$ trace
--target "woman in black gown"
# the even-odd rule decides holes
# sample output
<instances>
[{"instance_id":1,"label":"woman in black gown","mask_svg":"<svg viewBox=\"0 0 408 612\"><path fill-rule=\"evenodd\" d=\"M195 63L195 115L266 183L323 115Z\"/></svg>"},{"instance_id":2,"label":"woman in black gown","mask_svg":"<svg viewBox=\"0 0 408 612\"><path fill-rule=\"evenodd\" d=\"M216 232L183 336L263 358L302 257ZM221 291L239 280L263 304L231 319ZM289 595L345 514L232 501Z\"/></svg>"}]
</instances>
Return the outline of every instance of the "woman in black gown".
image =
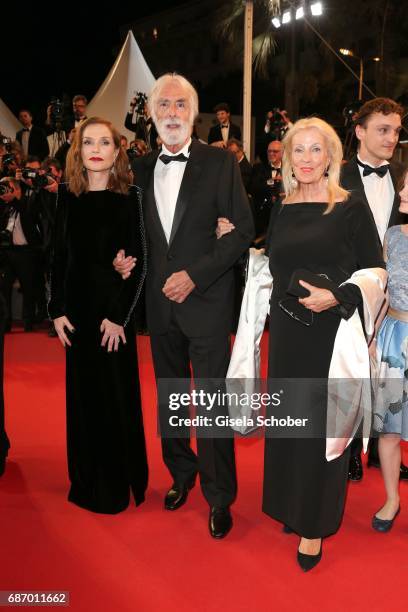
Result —
<instances>
[{"instance_id":1,"label":"woman in black gown","mask_svg":"<svg viewBox=\"0 0 408 612\"><path fill-rule=\"evenodd\" d=\"M342 155L341 142L331 126L318 119L312 118L298 121L287 134L284 140L283 173L286 197L281 208L271 219L268 235L269 266L274 280L270 312L268 378L292 378L327 379L336 335L342 315L347 319L362 301L360 289L351 283L330 291L299 281L311 294L295 304L297 317L308 323L313 317L313 323L307 326L294 318L287 291L292 273L301 267L317 274L325 274L339 285L358 269L384 267L381 251L372 217L365 203L351 195L339 186L339 174ZM313 419L315 430L323 433L315 438L281 439L266 437L263 511L283 523L285 532L293 531L301 536L298 552L298 562L304 570L312 569L321 559L321 538L337 532L342 518L346 489L349 454L347 450L337 459L328 462L325 458L327 401L324 393L321 401L308 402L305 397L301 415ZM335 314L328 309L339 306Z\"/></svg>"},{"instance_id":2,"label":"woman in black gown","mask_svg":"<svg viewBox=\"0 0 408 612\"><path fill-rule=\"evenodd\" d=\"M301 536L298 551L298 562L305 571L312 569L321 559L321 540L338 530L343 514L349 459L348 449L335 460L326 461L327 382L335 340L342 316L349 318L363 301L359 286L350 283L337 287L359 269L385 267L373 219L366 204L339 186L339 179L342 150L341 142L332 127L318 118L299 120L288 132L284 139L283 178L286 196L282 206L272 211L266 245L273 282L270 311L268 379L298 379L291 387L297 389L301 401L289 407L293 415L307 418L314 428L307 436L294 438L272 437L266 428L263 503L264 512L284 524L284 532L294 532ZM333 292L299 281L310 293L307 298L299 299L287 293L293 272L300 269L317 274L325 274L335 283ZM235 227L225 219L220 219L217 236L233 231ZM272 407L270 416L280 416Z\"/></svg>"},{"instance_id":3,"label":"woman in black gown","mask_svg":"<svg viewBox=\"0 0 408 612\"><path fill-rule=\"evenodd\" d=\"M114 514L128 507L131 489L137 506L144 501L148 474L140 395L135 335L132 323L132 314L138 302L146 270L146 252L140 194L137 188L128 185L128 162L126 154L120 147L120 135L108 121L94 117L81 124L67 157L66 182L59 190L51 275L51 293L49 311L59 338L66 350L66 388L68 467L71 484L68 499L79 506L95 512ZM129 280L123 281L113 268L112 262L118 249L125 246L138 260Z\"/></svg>"}]
</instances>

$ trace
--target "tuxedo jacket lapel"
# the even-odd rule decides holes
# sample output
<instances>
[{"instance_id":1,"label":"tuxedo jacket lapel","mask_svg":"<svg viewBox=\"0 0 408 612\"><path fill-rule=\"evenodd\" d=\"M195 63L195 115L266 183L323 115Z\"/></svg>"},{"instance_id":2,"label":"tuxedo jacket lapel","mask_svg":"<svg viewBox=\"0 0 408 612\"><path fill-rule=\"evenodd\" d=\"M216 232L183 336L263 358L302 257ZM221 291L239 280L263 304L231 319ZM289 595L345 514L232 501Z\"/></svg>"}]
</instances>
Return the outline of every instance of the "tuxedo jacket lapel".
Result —
<instances>
[{"instance_id":1,"label":"tuxedo jacket lapel","mask_svg":"<svg viewBox=\"0 0 408 612\"><path fill-rule=\"evenodd\" d=\"M348 164L348 172L347 189L350 191L355 191L359 192L363 199L366 205L375 224L374 216L373 215L368 201L366 196L364 186L359 169L357 161L357 157L353 157Z\"/></svg>"},{"instance_id":2,"label":"tuxedo jacket lapel","mask_svg":"<svg viewBox=\"0 0 408 612\"><path fill-rule=\"evenodd\" d=\"M167 246L167 241L159 215L155 198L154 189L154 170L159 153L159 151L155 151L150 154L146 160L145 172L143 188L145 195L145 201L146 215L150 218L152 225L156 230L160 237L165 243Z\"/></svg>"},{"instance_id":3,"label":"tuxedo jacket lapel","mask_svg":"<svg viewBox=\"0 0 408 612\"><path fill-rule=\"evenodd\" d=\"M201 173L201 167L198 159L199 155L193 140L190 156L187 162L180 188L176 205L170 237L169 246L170 248L190 201L197 186L198 180Z\"/></svg>"},{"instance_id":4,"label":"tuxedo jacket lapel","mask_svg":"<svg viewBox=\"0 0 408 612\"><path fill-rule=\"evenodd\" d=\"M393 204L389 221L388 226L389 227L403 222L401 213L399 211L400 200L399 195L399 187L398 183L399 181L399 177L397 174L395 166L391 162L389 170L394 188L395 194L394 192L394 197Z\"/></svg>"}]
</instances>

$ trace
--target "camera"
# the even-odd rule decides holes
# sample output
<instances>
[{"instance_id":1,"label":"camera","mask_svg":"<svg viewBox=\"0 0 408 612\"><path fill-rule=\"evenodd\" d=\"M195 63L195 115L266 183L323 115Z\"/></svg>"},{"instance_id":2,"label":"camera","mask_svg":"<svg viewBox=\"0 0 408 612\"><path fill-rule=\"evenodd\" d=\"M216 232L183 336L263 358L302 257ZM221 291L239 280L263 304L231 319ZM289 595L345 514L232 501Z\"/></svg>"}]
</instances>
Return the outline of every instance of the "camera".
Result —
<instances>
[{"instance_id":1,"label":"camera","mask_svg":"<svg viewBox=\"0 0 408 612\"><path fill-rule=\"evenodd\" d=\"M48 180L49 174L39 174L38 170L31 168L24 168L22 171L22 178L26 180L32 180L33 189L38 190L44 187L48 186L49 182Z\"/></svg>"},{"instance_id":2,"label":"camera","mask_svg":"<svg viewBox=\"0 0 408 612\"><path fill-rule=\"evenodd\" d=\"M141 92L136 92L135 98L131 101L131 107L135 108L138 115L143 115L146 102L147 102L147 96L145 93Z\"/></svg>"},{"instance_id":3,"label":"camera","mask_svg":"<svg viewBox=\"0 0 408 612\"><path fill-rule=\"evenodd\" d=\"M12 140L10 137L2 136L0 136L0 146L4 146L7 152L10 152L11 148Z\"/></svg>"},{"instance_id":4,"label":"camera","mask_svg":"<svg viewBox=\"0 0 408 612\"><path fill-rule=\"evenodd\" d=\"M52 129L59 131L63 129L64 123L66 121L66 117L65 106L62 100L57 97L52 97L49 103L50 111L50 124Z\"/></svg>"},{"instance_id":5,"label":"camera","mask_svg":"<svg viewBox=\"0 0 408 612\"><path fill-rule=\"evenodd\" d=\"M0 182L0 196L10 193L13 191L11 185L8 181L2 181L4 182Z\"/></svg>"}]
</instances>

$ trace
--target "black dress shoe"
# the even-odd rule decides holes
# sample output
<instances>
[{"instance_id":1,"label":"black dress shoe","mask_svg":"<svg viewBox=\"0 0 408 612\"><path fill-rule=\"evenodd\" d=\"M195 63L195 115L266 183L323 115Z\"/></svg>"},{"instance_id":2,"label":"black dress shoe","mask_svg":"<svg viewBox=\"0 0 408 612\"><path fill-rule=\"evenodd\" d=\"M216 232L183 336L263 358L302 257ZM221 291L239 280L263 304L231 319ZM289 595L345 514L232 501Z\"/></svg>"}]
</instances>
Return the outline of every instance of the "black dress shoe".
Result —
<instances>
[{"instance_id":1,"label":"black dress shoe","mask_svg":"<svg viewBox=\"0 0 408 612\"><path fill-rule=\"evenodd\" d=\"M6 457L0 457L0 477L4 474L5 470L6 462Z\"/></svg>"},{"instance_id":2,"label":"black dress shoe","mask_svg":"<svg viewBox=\"0 0 408 612\"><path fill-rule=\"evenodd\" d=\"M171 511L176 510L182 506L186 501L190 490L194 487L195 479L194 480L182 485L174 483L167 493L165 497L164 504L165 509Z\"/></svg>"},{"instance_id":3,"label":"black dress shoe","mask_svg":"<svg viewBox=\"0 0 408 612\"><path fill-rule=\"evenodd\" d=\"M315 567L320 561L322 557L322 544L321 542L319 553L316 555L312 555L301 553L298 549L297 554L297 560L299 565L302 569L305 572L309 571Z\"/></svg>"},{"instance_id":4,"label":"black dress shoe","mask_svg":"<svg viewBox=\"0 0 408 612\"><path fill-rule=\"evenodd\" d=\"M408 467L406 466L401 462L400 468L400 472L399 479L402 480L408 480Z\"/></svg>"},{"instance_id":5,"label":"black dress shoe","mask_svg":"<svg viewBox=\"0 0 408 612\"><path fill-rule=\"evenodd\" d=\"M397 517L400 511L400 506L392 519L388 520L379 518L375 515L373 516L372 521L372 528L379 532L386 533L390 531L392 529L395 518Z\"/></svg>"},{"instance_id":6,"label":"black dress shoe","mask_svg":"<svg viewBox=\"0 0 408 612\"><path fill-rule=\"evenodd\" d=\"M286 524L283 524L282 531L282 532L286 534L291 534L295 532Z\"/></svg>"},{"instance_id":7,"label":"black dress shoe","mask_svg":"<svg viewBox=\"0 0 408 612\"><path fill-rule=\"evenodd\" d=\"M231 529L233 524L232 518L229 507L210 507L209 524L209 528L210 534L213 538L220 539L225 537Z\"/></svg>"},{"instance_id":8,"label":"black dress shoe","mask_svg":"<svg viewBox=\"0 0 408 612\"><path fill-rule=\"evenodd\" d=\"M349 464L348 479L354 482L361 481L363 474L362 462L360 456L351 456L350 459Z\"/></svg>"}]
</instances>

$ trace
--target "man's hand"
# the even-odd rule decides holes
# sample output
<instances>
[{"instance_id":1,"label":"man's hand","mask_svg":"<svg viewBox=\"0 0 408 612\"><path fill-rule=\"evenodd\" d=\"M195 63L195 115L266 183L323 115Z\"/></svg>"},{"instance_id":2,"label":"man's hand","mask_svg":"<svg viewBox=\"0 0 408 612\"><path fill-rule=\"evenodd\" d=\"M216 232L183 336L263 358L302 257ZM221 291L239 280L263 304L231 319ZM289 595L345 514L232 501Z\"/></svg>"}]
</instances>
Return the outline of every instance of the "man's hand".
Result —
<instances>
[{"instance_id":1,"label":"man's hand","mask_svg":"<svg viewBox=\"0 0 408 612\"><path fill-rule=\"evenodd\" d=\"M65 345L71 346L71 343L66 334L65 329L66 327L71 333L75 331L73 326L69 320L66 316L62 316L53 320L54 326L57 333L59 339L63 347L67 346Z\"/></svg>"},{"instance_id":2,"label":"man's hand","mask_svg":"<svg viewBox=\"0 0 408 612\"><path fill-rule=\"evenodd\" d=\"M49 176L47 177L48 181L48 185L44 187L45 190L51 193L57 193L58 191L58 185L57 181L56 181Z\"/></svg>"},{"instance_id":3,"label":"man's hand","mask_svg":"<svg viewBox=\"0 0 408 612\"><path fill-rule=\"evenodd\" d=\"M117 254L114 260L113 259L113 264L115 271L121 275L123 280L126 280L130 275L133 268L135 267L137 259L131 256L125 257L125 252L122 248Z\"/></svg>"},{"instance_id":4,"label":"man's hand","mask_svg":"<svg viewBox=\"0 0 408 612\"><path fill-rule=\"evenodd\" d=\"M196 286L184 269L182 271L174 273L167 279L162 289L165 296L172 301L179 303L183 303Z\"/></svg>"},{"instance_id":5,"label":"man's hand","mask_svg":"<svg viewBox=\"0 0 408 612\"><path fill-rule=\"evenodd\" d=\"M235 229L234 223L230 222L228 218L219 217L217 220L217 224L216 233L217 239L219 239L224 235L229 233Z\"/></svg>"},{"instance_id":6,"label":"man's hand","mask_svg":"<svg viewBox=\"0 0 408 612\"><path fill-rule=\"evenodd\" d=\"M316 287L302 280L299 280L299 284L310 292L310 296L303 298L299 298L299 301L303 306L312 311L318 313L337 305L339 303L334 296L332 292L327 289Z\"/></svg>"}]
</instances>

